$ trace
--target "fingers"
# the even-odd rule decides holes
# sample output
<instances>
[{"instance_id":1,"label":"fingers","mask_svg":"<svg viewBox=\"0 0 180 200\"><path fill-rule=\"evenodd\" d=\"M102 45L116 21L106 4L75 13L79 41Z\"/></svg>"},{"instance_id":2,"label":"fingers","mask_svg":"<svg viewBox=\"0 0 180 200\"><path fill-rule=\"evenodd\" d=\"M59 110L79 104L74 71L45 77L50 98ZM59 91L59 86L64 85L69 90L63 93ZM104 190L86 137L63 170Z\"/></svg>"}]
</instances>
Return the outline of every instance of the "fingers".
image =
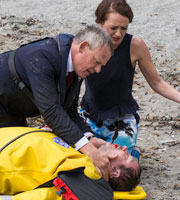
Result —
<instances>
[{"instance_id":1,"label":"fingers","mask_svg":"<svg viewBox=\"0 0 180 200\"><path fill-rule=\"evenodd\" d=\"M112 158L116 157L116 155L111 155L113 154L108 153L105 151L101 151L95 147L96 146L89 142L87 145L83 146L80 150L83 154L84 153L89 156L89 157L92 161L94 165L98 171L100 175L100 176L104 177L106 181L110 180L108 179L114 176L113 175L111 165L109 159ZM101 141L97 144L102 144L101 140L96 138L97 140L94 141L100 140ZM103 142L104 144L104 141Z\"/></svg>"},{"instance_id":2,"label":"fingers","mask_svg":"<svg viewBox=\"0 0 180 200\"><path fill-rule=\"evenodd\" d=\"M100 176L103 177L103 176L100 169L97 167L96 168Z\"/></svg>"},{"instance_id":3,"label":"fingers","mask_svg":"<svg viewBox=\"0 0 180 200\"><path fill-rule=\"evenodd\" d=\"M107 167L107 173L106 171L107 177L107 181L110 180L108 179L113 177L113 175L112 168L110 164L110 161Z\"/></svg>"},{"instance_id":4,"label":"fingers","mask_svg":"<svg viewBox=\"0 0 180 200\"><path fill-rule=\"evenodd\" d=\"M107 181L109 181L109 177L107 173L106 174L106 170L105 172L102 168L101 170L101 174L103 178Z\"/></svg>"},{"instance_id":5,"label":"fingers","mask_svg":"<svg viewBox=\"0 0 180 200\"><path fill-rule=\"evenodd\" d=\"M107 143L103 140L98 138L93 137L90 141L96 148L98 148L103 145Z\"/></svg>"},{"instance_id":6,"label":"fingers","mask_svg":"<svg viewBox=\"0 0 180 200\"><path fill-rule=\"evenodd\" d=\"M107 181L110 180L108 179L112 177L111 171L111 167L107 166L106 166L99 168L99 171L98 171L103 178Z\"/></svg>"},{"instance_id":7,"label":"fingers","mask_svg":"<svg viewBox=\"0 0 180 200\"><path fill-rule=\"evenodd\" d=\"M101 157L102 158L101 162L99 166L99 168L101 172L101 174L105 179L106 181L110 180L108 179L113 177L113 175L112 168L110 163L109 158L107 154L102 154Z\"/></svg>"},{"instance_id":8,"label":"fingers","mask_svg":"<svg viewBox=\"0 0 180 200\"><path fill-rule=\"evenodd\" d=\"M109 153L108 156L108 158L112 160L113 159L117 158L118 156L118 154L113 153Z\"/></svg>"}]
</instances>

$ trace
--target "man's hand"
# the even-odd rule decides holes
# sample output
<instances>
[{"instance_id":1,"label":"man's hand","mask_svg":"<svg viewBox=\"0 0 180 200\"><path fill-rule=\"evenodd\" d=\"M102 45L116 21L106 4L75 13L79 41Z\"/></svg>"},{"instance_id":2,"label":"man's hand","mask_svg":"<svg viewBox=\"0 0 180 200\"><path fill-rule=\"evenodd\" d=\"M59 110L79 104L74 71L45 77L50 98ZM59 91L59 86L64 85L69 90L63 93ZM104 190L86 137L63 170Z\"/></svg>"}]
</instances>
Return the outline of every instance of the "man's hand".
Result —
<instances>
[{"instance_id":1,"label":"man's hand","mask_svg":"<svg viewBox=\"0 0 180 200\"><path fill-rule=\"evenodd\" d=\"M90 142L84 146L80 149L80 151L88 156L92 161L98 171L101 176L105 178L106 181L113 177L112 169L110 164L109 159L112 159L112 155L109 156L107 153L99 150ZM114 158L117 156L115 155L113 158Z\"/></svg>"},{"instance_id":2,"label":"man's hand","mask_svg":"<svg viewBox=\"0 0 180 200\"><path fill-rule=\"evenodd\" d=\"M90 141L91 145L92 143L96 148L100 148L101 146L106 144L106 141L103 140L99 138L93 137L92 137Z\"/></svg>"},{"instance_id":3,"label":"man's hand","mask_svg":"<svg viewBox=\"0 0 180 200\"><path fill-rule=\"evenodd\" d=\"M105 144L101 145L99 148L99 150L109 153L108 152L110 153L114 148L115 150L115 146L109 142L105 142Z\"/></svg>"}]
</instances>

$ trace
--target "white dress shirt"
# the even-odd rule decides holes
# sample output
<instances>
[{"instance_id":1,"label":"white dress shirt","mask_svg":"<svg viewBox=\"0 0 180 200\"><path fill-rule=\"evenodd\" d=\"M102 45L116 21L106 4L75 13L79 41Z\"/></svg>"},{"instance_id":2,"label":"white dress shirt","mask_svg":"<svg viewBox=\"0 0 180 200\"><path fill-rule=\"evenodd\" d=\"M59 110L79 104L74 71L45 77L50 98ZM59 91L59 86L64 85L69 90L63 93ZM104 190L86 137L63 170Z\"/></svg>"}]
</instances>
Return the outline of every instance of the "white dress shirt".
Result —
<instances>
[{"instance_id":1,"label":"white dress shirt","mask_svg":"<svg viewBox=\"0 0 180 200\"><path fill-rule=\"evenodd\" d=\"M87 138L93 135L91 132L86 132L85 134L84 132L84 137L83 137L78 141L74 144L74 149L77 150L78 150L89 142L89 140ZM67 70L66 77L68 74L68 72L70 72L74 71L72 62L71 49L68 56L67 65Z\"/></svg>"}]
</instances>

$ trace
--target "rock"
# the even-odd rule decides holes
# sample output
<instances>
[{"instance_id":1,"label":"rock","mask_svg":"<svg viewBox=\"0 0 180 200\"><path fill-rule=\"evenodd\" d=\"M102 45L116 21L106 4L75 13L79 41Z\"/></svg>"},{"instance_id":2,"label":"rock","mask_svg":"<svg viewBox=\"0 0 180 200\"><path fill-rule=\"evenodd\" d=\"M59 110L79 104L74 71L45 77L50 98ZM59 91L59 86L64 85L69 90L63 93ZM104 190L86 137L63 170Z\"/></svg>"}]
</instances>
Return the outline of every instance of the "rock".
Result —
<instances>
[{"instance_id":1,"label":"rock","mask_svg":"<svg viewBox=\"0 0 180 200\"><path fill-rule=\"evenodd\" d=\"M174 190L180 190L180 184L175 184L174 186Z\"/></svg>"}]
</instances>

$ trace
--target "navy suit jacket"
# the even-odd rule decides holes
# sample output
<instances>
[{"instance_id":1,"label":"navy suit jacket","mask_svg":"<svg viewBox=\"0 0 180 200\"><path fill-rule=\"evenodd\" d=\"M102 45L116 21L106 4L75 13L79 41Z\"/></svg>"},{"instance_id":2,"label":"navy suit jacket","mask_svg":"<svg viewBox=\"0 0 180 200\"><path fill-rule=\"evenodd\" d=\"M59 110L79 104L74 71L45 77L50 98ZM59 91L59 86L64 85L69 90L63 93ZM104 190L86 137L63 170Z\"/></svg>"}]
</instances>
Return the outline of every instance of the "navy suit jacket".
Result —
<instances>
[{"instance_id":1,"label":"navy suit jacket","mask_svg":"<svg viewBox=\"0 0 180 200\"><path fill-rule=\"evenodd\" d=\"M91 131L89 127L85 125L83 121L79 116L77 112L78 100L80 89L80 87L82 80L76 76L67 93L66 88L67 61L73 37L72 35L64 34L59 34L60 39L61 53L59 53L57 42L54 38L48 38L30 43L19 48L15 55L15 64L17 72L20 78L32 92L36 103L35 107L30 100L25 97L23 100L22 95L18 96L21 91L19 89L14 83L9 72L7 61L9 52L0 55L0 77L0 103L6 107L9 113L18 113L26 117L42 115L47 125L51 127L55 133L69 144L72 145L84 136L83 132Z\"/></svg>"}]
</instances>

